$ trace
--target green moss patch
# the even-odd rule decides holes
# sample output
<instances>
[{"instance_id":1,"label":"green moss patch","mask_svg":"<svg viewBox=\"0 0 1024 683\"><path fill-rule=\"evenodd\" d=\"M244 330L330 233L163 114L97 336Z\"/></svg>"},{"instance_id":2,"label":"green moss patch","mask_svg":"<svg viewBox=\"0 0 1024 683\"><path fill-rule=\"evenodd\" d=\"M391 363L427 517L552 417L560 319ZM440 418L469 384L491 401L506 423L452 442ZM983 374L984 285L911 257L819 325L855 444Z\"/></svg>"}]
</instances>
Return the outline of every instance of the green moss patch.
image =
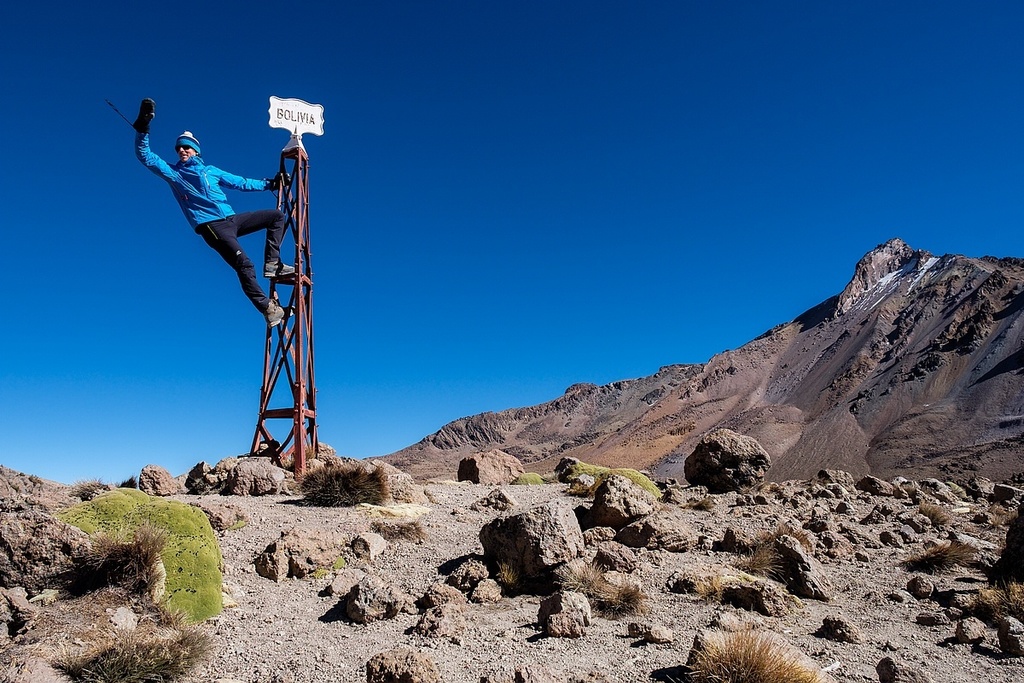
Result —
<instances>
[{"instance_id":1,"label":"green moss patch","mask_svg":"<svg viewBox=\"0 0 1024 683\"><path fill-rule=\"evenodd\" d=\"M198 508L176 501L153 497L135 489L116 489L57 514L58 518L91 534L98 532L131 536L140 525L149 524L167 532L168 540L161 555L166 572L166 604L172 609L184 612L192 621L200 621L220 613L222 609L222 555L214 532L206 515Z\"/></svg>"},{"instance_id":2,"label":"green moss patch","mask_svg":"<svg viewBox=\"0 0 1024 683\"><path fill-rule=\"evenodd\" d=\"M564 478L567 482L572 483L582 475L589 475L595 479L594 491L605 478L614 474L625 477L652 494L658 500L662 498L662 493L656 484L645 475L635 469L625 468L609 468L580 462L573 465L567 472Z\"/></svg>"}]
</instances>

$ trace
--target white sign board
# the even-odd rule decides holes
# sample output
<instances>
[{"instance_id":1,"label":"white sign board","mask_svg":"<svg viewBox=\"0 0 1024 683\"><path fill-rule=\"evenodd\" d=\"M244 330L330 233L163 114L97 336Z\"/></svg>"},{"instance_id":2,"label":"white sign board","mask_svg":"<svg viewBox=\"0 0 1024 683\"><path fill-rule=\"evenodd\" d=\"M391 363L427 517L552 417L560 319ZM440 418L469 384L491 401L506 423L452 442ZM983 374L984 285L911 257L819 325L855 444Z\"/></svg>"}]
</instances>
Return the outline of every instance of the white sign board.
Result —
<instances>
[{"instance_id":1,"label":"white sign board","mask_svg":"<svg viewBox=\"0 0 1024 683\"><path fill-rule=\"evenodd\" d=\"M299 99L283 99L271 96L269 112L270 116L269 125L273 128L283 128L300 136L305 133L317 135L323 135L323 106L309 103Z\"/></svg>"}]
</instances>

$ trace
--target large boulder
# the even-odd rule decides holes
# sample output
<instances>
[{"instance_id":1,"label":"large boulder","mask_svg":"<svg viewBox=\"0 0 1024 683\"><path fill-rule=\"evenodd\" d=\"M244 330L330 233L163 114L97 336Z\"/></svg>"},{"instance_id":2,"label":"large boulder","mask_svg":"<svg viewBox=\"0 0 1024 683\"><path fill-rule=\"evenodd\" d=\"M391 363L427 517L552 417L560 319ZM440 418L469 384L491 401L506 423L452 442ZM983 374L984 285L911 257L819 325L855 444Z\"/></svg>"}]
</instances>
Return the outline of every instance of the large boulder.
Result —
<instances>
[{"instance_id":1,"label":"large boulder","mask_svg":"<svg viewBox=\"0 0 1024 683\"><path fill-rule=\"evenodd\" d=\"M740 490L761 483L771 465L770 456L756 439L725 429L718 429L704 436L684 463L684 475L690 484L706 486L711 493L723 493Z\"/></svg>"},{"instance_id":2,"label":"large boulder","mask_svg":"<svg viewBox=\"0 0 1024 683\"><path fill-rule=\"evenodd\" d=\"M626 477L613 474L605 478L597 488L593 504L587 517L587 526L592 527L608 527L618 530L637 519L649 515L657 509L658 502L652 494Z\"/></svg>"},{"instance_id":3,"label":"large boulder","mask_svg":"<svg viewBox=\"0 0 1024 683\"><path fill-rule=\"evenodd\" d=\"M498 449L476 454L463 459L460 463L458 471L458 481L467 481L478 484L491 485L502 485L512 483L525 472L520 460L514 456Z\"/></svg>"},{"instance_id":4,"label":"large boulder","mask_svg":"<svg viewBox=\"0 0 1024 683\"><path fill-rule=\"evenodd\" d=\"M169 471L159 465L149 464L142 468L138 481L138 489L150 495L164 497L175 495L182 492L182 485Z\"/></svg>"},{"instance_id":5,"label":"large boulder","mask_svg":"<svg viewBox=\"0 0 1024 683\"><path fill-rule=\"evenodd\" d=\"M57 514L59 519L89 534L101 531L106 533L130 535L142 525L151 525L167 532L167 541L161 555L166 575L165 595L168 607L185 612L193 621L199 621L220 613L222 609L222 558L216 535L207 517L199 508L176 501L152 497L136 489L118 489L103 494L88 502L83 503Z\"/></svg>"},{"instance_id":6,"label":"large boulder","mask_svg":"<svg viewBox=\"0 0 1024 683\"><path fill-rule=\"evenodd\" d=\"M345 599L345 607L346 613L351 620L357 623L366 624L371 622L394 618L413 601L397 587L375 576L367 575L362 578L351 590Z\"/></svg>"},{"instance_id":7,"label":"large boulder","mask_svg":"<svg viewBox=\"0 0 1024 683\"><path fill-rule=\"evenodd\" d=\"M52 587L68 578L74 567L75 561L89 546L88 535L81 530L55 518L40 510L28 509L17 512L8 512L0 515L0 587L7 588L22 587L33 593Z\"/></svg>"},{"instance_id":8,"label":"large boulder","mask_svg":"<svg viewBox=\"0 0 1024 683\"><path fill-rule=\"evenodd\" d=\"M185 488L188 493L199 495L211 493L220 493L223 489L230 473L241 459L237 457L229 457L222 460L212 467L204 461L197 463L187 474L185 478Z\"/></svg>"},{"instance_id":9,"label":"large boulder","mask_svg":"<svg viewBox=\"0 0 1024 683\"><path fill-rule=\"evenodd\" d=\"M1007 530L1004 548L1001 555L990 572L990 581L1014 581L1024 583L1024 502L1019 507L1017 517L1012 521Z\"/></svg>"},{"instance_id":10,"label":"large boulder","mask_svg":"<svg viewBox=\"0 0 1024 683\"><path fill-rule=\"evenodd\" d=\"M555 500L535 507L520 513L498 518L485 525L479 533L485 557L495 563L504 563L517 572L525 581L546 580L554 568L583 554L585 547L582 530L571 507L565 503Z\"/></svg>"},{"instance_id":11,"label":"large boulder","mask_svg":"<svg viewBox=\"0 0 1024 683\"><path fill-rule=\"evenodd\" d=\"M269 458L259 457L247 457L240 459L227 476L222 493L227 495L248 496L256 496L280 494L284 492L287 475L285 470L273 464Z\"/></svg>"},{"instance_id":12,"label":"large boulder","mask_svg":"<svg viewBox=\"0 0 1024 683\"><path fill-rule=\"evenodd\" d=\"M831 590L817 561L807 552L795 537L787 535L782 535L774 540L773 548L779 559L781 570L781 578L791 593L798 596L828 602L831 598Z\"/></svg>"}]
</instances>

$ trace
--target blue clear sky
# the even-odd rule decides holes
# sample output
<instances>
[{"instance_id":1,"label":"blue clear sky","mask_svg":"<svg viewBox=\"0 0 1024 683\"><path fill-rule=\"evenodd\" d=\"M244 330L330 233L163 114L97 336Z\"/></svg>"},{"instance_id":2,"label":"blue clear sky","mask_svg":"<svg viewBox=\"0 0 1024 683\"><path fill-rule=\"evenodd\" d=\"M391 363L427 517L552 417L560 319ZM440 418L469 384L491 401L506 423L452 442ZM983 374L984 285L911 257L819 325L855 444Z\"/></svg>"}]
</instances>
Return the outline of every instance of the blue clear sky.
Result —
<instances>
[{"instance_id":1,"label":"blue clear sky","mask_svg":"<svg viewBox=\"0 0 1024 683\"><path fill-rule=\"evenodd\" d=\"M8 6L0 51L8 159L2 171L7 332L0 339L0 464L66 482L93 477L117 481L154 462L180 474L197 462L244 452L252 439L261 376L263 321L240 292L233 274L188 227L166 186L134 159L131 130L103 101L108 97L133 120L141 97L156 99L153 148L173 161L173 140L186 127L200 139L207 162L248 177L272 176L288 134L268 126L268 97L299 97L325 106L325 136L305 138L309 150L320 437L343 454L364 457L400 450L460 416L549 401L574 382L602 383L651 374L664 364L700 362L743 343L843 289L861 255L892 236L937 254L1024 256L1021 191L1024 114L1024 4L1019 2L605 1L601 0L244 2L196 5L59 1ZM236 211L270 207L271 193L234 193ZM251 255L261 254L262 237L242 240Z\"/></svg>"}]
</instances>

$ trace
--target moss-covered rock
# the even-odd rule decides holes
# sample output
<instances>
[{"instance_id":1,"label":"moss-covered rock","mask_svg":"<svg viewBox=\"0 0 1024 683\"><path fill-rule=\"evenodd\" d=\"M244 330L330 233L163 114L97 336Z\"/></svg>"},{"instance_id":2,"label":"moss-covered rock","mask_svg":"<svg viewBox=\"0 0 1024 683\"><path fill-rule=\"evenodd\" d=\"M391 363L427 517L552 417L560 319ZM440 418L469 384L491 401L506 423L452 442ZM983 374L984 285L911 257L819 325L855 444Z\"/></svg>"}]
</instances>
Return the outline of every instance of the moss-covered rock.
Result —
<instances>
[{"instance_id":1,"label":"moss-covered rock","mask_svg":"<svg viewBox=\"0 0 1024 683\"><path fill-rule=\"evenodd\" d=\"M645 475L635 469L625 468L611 468L579 462L572 465L562 478L570 484L582 475L587 475L596 480L591 490L596 490L603 480L613 474L625 477L654 495L657 500L661 499L662 493L655 483Z\"/></svg>"},{"instance_id":2,"label":"moss-covered rock","mask_svg":"<svg viewBox=\"0 0 1024 683\"><path fill-rule=\"evenodd\" d=\"M513 485L540 485L546 483L540 474L529 472L521 475L513 482Z\"/></svg>"},{"instance_id":3,"label":"moss-covered rock","mask_svg":"<svg viewBox=\"0 0 1024 683\"><path fill-rule=\"evenodd\" d=\"M198 508L176 501L152 497L135 489L118 489L101 495L91 501L77 505L57 514L58 518L90 534L101 532L130 536L141 525L148 524L168 532L168 540L161 555L166 572L165 602L170 608L182 611L194 621L200 621L220 613L222 609L222 555L214 532L206 515Z\"/></svg>"}]
</instances>

